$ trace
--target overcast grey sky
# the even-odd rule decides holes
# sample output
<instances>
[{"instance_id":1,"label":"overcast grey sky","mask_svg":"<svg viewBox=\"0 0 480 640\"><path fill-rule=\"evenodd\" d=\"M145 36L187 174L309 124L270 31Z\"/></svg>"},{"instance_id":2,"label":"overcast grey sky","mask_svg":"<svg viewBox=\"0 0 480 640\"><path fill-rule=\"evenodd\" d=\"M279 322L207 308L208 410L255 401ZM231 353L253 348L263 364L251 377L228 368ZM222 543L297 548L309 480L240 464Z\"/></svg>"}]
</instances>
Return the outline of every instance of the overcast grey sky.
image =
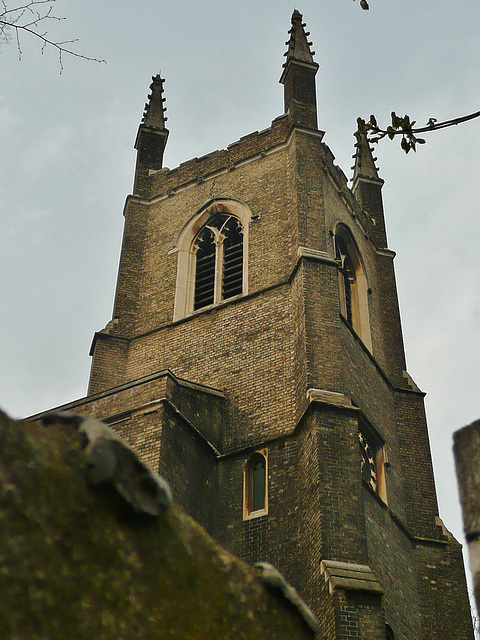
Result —
<instances>
[{"instance_id":1,"label":"overcast grey sky","mask_svg":"<svg viewBox=\"0 0 480 640\"><path fill-rule=\"evenodd\" d=\"M135 156L133 145L152 76L162 69L170 134L164 163L171 168L186 160L228 145L243 135L264 128L283 111L283 93L279 80L293 5L285 0L244 2L167 0L57 0L56 13L69 19L51 24L49 34L57 40L79 37L77 51L108 60L103 65L66 57L62 76L53 50L41 54L39 44L24 38L21 63L14 44L0 47L0 113L2 148L0 160L1 217L0 252L1 278L0 406L16 417L28 415L85 395L90 363L88 352L94 331L104 328L111 315L123 224L122 209L132 185ZM376 153L384 185L384 199L390 248L397 252L396 268L409 373L425 392L441 515L449 529L463 541L451 449L453 431L480 417L479 386L480 265L476 243L479 236L480 119L430 136L417 154L404 155L397 143L382 142ZM350 178L356 116L375 114L380 123L388 119L391 110L409 114L423 124L432 116L441 120L479 110L478 79L480 53L478 0L371 0L369 13L350 0L305 0L297 7L304 15L320 67L317 77L319 124L340 166Z\"/></svg>"}]
</instances>

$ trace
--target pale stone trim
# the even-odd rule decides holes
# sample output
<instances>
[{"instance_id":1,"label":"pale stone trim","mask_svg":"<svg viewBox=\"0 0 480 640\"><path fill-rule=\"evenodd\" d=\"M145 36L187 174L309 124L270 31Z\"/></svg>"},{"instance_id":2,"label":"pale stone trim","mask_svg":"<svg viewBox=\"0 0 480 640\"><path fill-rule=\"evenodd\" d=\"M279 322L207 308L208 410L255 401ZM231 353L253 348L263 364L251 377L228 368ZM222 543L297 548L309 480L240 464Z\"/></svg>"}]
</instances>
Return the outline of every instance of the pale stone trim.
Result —
<instances>
[{"instance_id":1,"label":"pale stone trim","mask_svg":"<svg viewBox=\"0 0 480 640\"><path fill-rule=\"evenodd\" d=\"M321 572L329 586L329 593L332 593L335 589L345 590L368 591L380 594L383 594L383 589L369 566L329 560L322 560L320 566Z\"/></svg>"},{"instance_id":2,"label":"pale stone trim","mask_svg":"<svg viewBox=\"0 0 480 640\"><path fill-rule=\"evenodd\" d=\"M383 257L395 258L396 256L396 252L392 250L384 248L385 249L378 249L376 250L376 254Z\"/></svg>"},{"instance_id":3,"label":"pale stone trim","mask_svg":"<svg viewBox=\"0 0 480 640\"><path fill-rule=\"evenodd\" d=\"M387 492L386 473L387 466L389 465L386 444L378 448L376 452L376 459L375 459L377 475L377 493L381 500L388 506Z\"/></svg>"},{"instance_id":4,"label":"pale stone trim","mask_svg":"<svg viewBox=\"0 0 480 640\"><path fill-rule=\"evenodd\" d=\"M299 246L297 250L297 254L298 258L303 258L312 259L330 264L337 265L336 261L326 252L310 248L309 247Z\"/></svg>"},{"instance_id":5,"label":"pale stone trim","mask_svg":"<svg viewBox=\"0 0 480 640\"><path fill-rule=\"evenodd\" d=\"M381 178L369 178L358 175L352 183L352 187L351 189L354 193L357 188L360 181L363 183L368 183L376 185L380 184L381 185L382 185L386 182Z\"/></svg>"},{"instance_id":6,"label":"pale stone trim","mask_svg":"<svg viewBox=\"0 0 480 640\"><path fill-rule=\"evenodd\" d=\"M356 409L348 397L341 393L315 388L309 388L307 391L307 399L309 403L316 402L341 407Z\"/></svg>"}]
</instances>

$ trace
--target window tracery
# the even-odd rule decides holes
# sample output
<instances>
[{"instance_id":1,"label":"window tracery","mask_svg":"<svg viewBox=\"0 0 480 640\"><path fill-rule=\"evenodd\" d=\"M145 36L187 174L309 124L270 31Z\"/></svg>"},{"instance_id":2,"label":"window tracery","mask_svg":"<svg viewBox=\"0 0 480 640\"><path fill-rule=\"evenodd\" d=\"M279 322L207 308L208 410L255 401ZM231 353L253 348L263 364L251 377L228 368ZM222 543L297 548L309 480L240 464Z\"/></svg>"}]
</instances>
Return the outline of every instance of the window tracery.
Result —
<instances>
[{"instance_id":1,"label":"window tracery","mask_svg":"<svg viewBox=\"0 0 480 640\"><path fill-rule=\"evenodd\" d=\"M249 224L253 216L247 206L235 200L218 198L201 209L186 223L179 236L175 247L171 253L178 253L176 294L175 295L174 320L180 319L196 311L246 293L248 284L248 262L247 257Z\"/></svg>"},{"instance_id":2,"label":"window tracery","mask_svg":"<svg viewBox=\"0 0 480 640\"><path fill-rule=\"evenodd\" d=\"M241 223L236 217L223 213L215 213L197 235L194 245L194 250L196 255L195 276L194 310L199 309L219 301L241 294L243 290L243 229Z\"/></svg>"}]
</instances>

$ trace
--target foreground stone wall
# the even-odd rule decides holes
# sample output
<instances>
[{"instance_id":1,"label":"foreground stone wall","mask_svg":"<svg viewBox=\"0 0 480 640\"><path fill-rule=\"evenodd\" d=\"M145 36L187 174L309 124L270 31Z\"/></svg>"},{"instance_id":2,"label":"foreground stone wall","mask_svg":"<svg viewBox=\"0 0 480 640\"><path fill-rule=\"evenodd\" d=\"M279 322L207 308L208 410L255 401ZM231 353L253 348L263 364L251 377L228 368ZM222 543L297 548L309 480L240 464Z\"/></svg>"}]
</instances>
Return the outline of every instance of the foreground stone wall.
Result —
<instances>
[{"instance_id":1,"label":"foreground stone wall","mask_svg":"<svg viewBox=\"0 0 480 640\"><path fill-rule=\"evenodd\" d=\"M304 639L313 635L296 608L278 594L266 589L253 568L242 563L211 540L204 530L174 505L157 517L140 516L106 483L93 486L87 482L87 463L81 434L69 425L56 424L46 427L38 423L14 422L0 412L0 591L3 597L0 612L0 637L22 640L69 638L86 639L170 638L174 639L239 638Z\"/></svg>"}]
</instances>

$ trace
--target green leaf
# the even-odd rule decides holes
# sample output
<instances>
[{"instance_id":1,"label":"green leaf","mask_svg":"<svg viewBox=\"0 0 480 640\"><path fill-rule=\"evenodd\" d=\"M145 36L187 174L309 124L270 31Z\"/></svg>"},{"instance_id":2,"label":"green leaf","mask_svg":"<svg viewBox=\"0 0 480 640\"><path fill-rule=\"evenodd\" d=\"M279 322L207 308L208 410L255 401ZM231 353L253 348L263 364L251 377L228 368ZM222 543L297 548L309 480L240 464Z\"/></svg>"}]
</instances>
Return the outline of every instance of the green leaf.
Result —
<instances>
[{"instance_id":1,"label":"green leaf","mask_svg":"<svg viewBox=\"0 0 480 640\"><path fill-rule=\"evenodd\" d=\"M405 137L402 137L402 139L400 145L402 149L405 153L408 153L410 150L410 145L408 141Z\"/></svg>"}]
</instances>

